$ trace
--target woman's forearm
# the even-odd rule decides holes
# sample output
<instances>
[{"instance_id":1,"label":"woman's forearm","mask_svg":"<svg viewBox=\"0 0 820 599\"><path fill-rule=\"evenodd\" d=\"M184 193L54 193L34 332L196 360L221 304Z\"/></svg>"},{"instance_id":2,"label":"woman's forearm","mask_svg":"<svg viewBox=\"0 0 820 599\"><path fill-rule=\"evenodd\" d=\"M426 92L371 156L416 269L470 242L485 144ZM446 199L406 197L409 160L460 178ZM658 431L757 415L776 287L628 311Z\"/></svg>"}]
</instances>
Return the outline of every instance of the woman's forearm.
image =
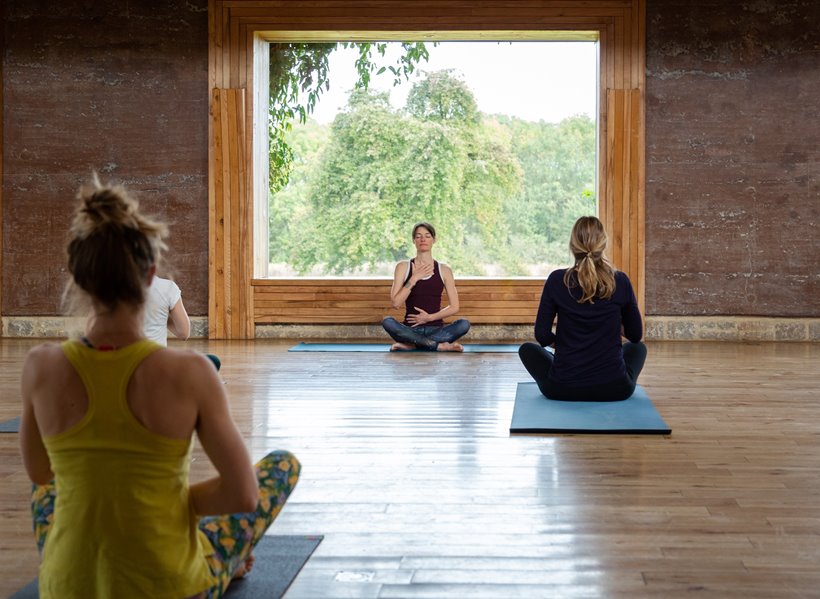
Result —
<instances>
[{"instance_id":1,"label":"woman's forearm","mask_svg":"<svg viewBox=\"0 0 820 599\"><path fill-rule=\"evenodd\" d=\"M391 302L393 307L397 309L401 308L404 304L410 293L412 289L412 285L408 286L409 281L396 292L391 296Z\"/></svg>"},{"instance_id":2,"label":"woman's forearm","mask_svg":"<svg viewBox=\"0 0 820 599\"><path fill-rule=\"evenodd\" d=\"M437 313L428 314L425 323L443 319L450 316L457 314L459 309L458 306L449 305L436 312Z\"/></svg>"},{"instance_id":3,"label":"woman's forearm","mask_svg":"<svg viewBox=\"0 0 820 599\"><path fill-rule=\"evenodd\" d=\"M256 508L258 490L251 495L250 488L243 493L238 493L235 488L228 488L221 477L217 476L213 478L191 485L190 490L191 503L196 514L200 516L213 515L252 511Z\"/></svg>"}]
</instances>

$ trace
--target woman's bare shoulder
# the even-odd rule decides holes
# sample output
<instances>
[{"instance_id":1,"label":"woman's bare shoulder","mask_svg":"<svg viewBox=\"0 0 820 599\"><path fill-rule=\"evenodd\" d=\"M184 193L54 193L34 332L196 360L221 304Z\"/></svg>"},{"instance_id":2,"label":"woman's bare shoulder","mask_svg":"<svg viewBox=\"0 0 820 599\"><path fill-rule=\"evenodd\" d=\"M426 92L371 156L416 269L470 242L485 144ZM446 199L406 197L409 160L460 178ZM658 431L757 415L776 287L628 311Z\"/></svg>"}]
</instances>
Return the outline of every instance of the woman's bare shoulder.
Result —
<instances>
[{"instance_id":1,"label":"woman's bare shoulder","mask_svg":"<svg viewBox=\"0 0 820 599\"><path fill-rule=\"evenodd\" d=\"M453 277L453 273L452 269L447 263L439 262L438 261L439 270L442 274L443 275Z\"/></svg>"},{"instance_id":2,"label":"woman's bare shoulder","mask_svg":"<svg viewBox=\"0 0 820 599\"><path fill-rule=\"evenodd\" d=\"M178 349L165 347L154 352L146 360L146 364L148 364L155 370L160 371L178 376L183 375L197 376L202 370L208 368L213 369L213 366L203 353L190 349Z\"/></svg>"},{"instance_id":3,"label":"woman's bare shoulder","mask_svg":"<svg viewBox=\"0 0 820 599\"><path fill-rule=\"evenodd\" d=\"M46 342L35 346L28 351L25 361L30 365L49 364L58 359L64 359L64 354L62 350L61 343L53 342Z\"/></svg>"},{"instance_id":4,"label":"woman's bare shoulder","mask_svg":"<svg viewBox=\"0 0 820 599\"><path fill-rule=\"evenodd\" d=\"M32 393L37 389L42 390L48 390L48 393L63 393L70 382L76 375L68 359L63 351L60 343L46 342L31 348L27 354L23 366L21 382L25 395Z\"/></svg>"},{"instance_id":5,"label":"woman's bare shoulder","mask_svg":"<svg viewBox=\"0 0 820 599\"><path fill-rule=\"evenodd\" d=\"M220 386L219 379L213 364L202 354L193 350L163 348L154 352L147 357L133 375L137 384L143 384L152 388L157 395L163 395L170 394L178 399L186 397L198 402L201 397L212 391L211 385Z\"/></svg>"}]
</instances>

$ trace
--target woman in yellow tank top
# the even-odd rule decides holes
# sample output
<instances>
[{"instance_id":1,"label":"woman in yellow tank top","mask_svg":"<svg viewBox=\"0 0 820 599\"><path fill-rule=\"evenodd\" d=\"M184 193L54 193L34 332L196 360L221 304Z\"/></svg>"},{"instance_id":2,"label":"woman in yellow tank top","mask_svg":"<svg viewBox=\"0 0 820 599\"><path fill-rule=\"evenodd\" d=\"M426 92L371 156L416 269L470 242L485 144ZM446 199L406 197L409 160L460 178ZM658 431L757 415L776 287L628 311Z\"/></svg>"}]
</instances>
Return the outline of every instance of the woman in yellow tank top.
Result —
<instances>
[{"instance_id":1,"label":"woman in yellow tank top","mask_svg":"<svg viewBox=\"0 0 820 599\"><path fill-rule=\"evenodd\" d=\"M82 339L37 346L27 356L22 375L23 410L20 437L23 461L34 486L32 505L36 540L42 555L38 588L42 598L221 597L234 577L245 574L253 562L252 549L275 517L298 480L300 464L288 451L273 451L254 466L231 416L225 393L214 368L201 353L164 348L144 338L142 320L145 297L164 246L165 226L140 214L137 203L120 187L102 187L96 179L93 187L81 190L68 244L68 267L72 277L71 296L88 302L92 316ZM194 432L218 473L214 478L192 485L187 481Z\"/></svg>"}]
</instances>

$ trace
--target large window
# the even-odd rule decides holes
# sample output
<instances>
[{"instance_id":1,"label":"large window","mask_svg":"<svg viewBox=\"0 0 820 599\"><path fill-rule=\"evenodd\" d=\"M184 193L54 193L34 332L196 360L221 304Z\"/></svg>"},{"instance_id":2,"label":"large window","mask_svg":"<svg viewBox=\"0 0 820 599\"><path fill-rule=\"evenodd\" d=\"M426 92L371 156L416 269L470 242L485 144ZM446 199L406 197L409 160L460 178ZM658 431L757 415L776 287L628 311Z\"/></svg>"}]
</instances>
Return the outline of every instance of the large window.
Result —
<instances>
[{"instance_id":1,"label":"large window","mask_svg":"<svg viewBox=\"0 0 820 599\"><path fill-rule=\"evenodd\" d=\"M580 215L597 213L598 42L592 41L471 41L427 43L420 57L418 47L391 41L372 53L367 88L360 87L362 46L337 47L332 41L299 48L304 56L327 56L327 69L313 76L324 82L318 95L301 94L293 104L307 109L303 123L297 109L285 128L272 123L270 186L268 209L268 276L390 276L396 261L412 255L410 229L416 221L430 221L438 230L437 258L450 264L460 277L491 276L497 277L542 276L567 261L567 239L572 223ZM416 52L410 73L399 68L406 64L409 46ZM272 53L272 82L276 76L276 57Z\"/></svg>"},{"instance_id":2,"label":"large window","mask_svg":"<svg viewBox=\"0 0 820 599\"><path fill-rule=\"evenodd\" d=\"M384 277L268 277L270 138L268 120L271 44L385 40L525 42L568 41L596 42L598 55L596 175L595 187L597 210L610 235L609 253L615 265L629 274L641 305L644 287L645 186L644 113L645 69L645 0L564 0L560 2L489 0L471 4L452 0L409 2L401 0L365 0L349 3L309 0L211 0L209 7L209 84L211 93L209 139L209 336L213 338L252 338L259 324L378 323L385 311ZM471 277L458 273L460 289L473 284L477 303L469 310L472 323L532 323L537 305L541 277ZM408 240L403 255L412 250ZM533 67L534 78L542 71ZM442 229L441 242L449 233ZM441 261L451 259L440 252Z\"/></svg>"}]
</instances>

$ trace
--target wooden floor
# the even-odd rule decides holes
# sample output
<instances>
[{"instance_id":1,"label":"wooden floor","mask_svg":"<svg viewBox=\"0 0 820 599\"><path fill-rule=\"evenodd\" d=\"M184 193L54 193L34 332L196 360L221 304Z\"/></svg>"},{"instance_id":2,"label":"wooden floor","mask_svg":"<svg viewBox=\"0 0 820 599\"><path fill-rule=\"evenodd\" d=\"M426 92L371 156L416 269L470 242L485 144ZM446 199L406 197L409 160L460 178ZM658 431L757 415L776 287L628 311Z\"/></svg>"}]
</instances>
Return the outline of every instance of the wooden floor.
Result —
<instances>
[{"instance_id":1,"label":"wooden floor","mask_svg":"<svg viewBox=\"0 0 820 599\"><path fill-rule=\"evenodd\" d=\"M791 598L820 596L820 344L653 343L641 382L673 431L671 436L509 436L516 383L528 377L515 354L286 353L290 343L279 341L233 342L192 341L188 345L221 355L224 378L236 419L255 459L272 448L290 448L303 461L303 479L270 533L326 536L287 594L287 598L405 598L650 597ZM17 453L17 434L0 434L0 514L4 539L0 546L0 596L7 596L35 576L37 564L28 511L28 482ZM32 341L0 339L0 421L17 415L20 364ZM197 479L211 472L199 448L192 469Z\"/></svg>"}]
</instances>

